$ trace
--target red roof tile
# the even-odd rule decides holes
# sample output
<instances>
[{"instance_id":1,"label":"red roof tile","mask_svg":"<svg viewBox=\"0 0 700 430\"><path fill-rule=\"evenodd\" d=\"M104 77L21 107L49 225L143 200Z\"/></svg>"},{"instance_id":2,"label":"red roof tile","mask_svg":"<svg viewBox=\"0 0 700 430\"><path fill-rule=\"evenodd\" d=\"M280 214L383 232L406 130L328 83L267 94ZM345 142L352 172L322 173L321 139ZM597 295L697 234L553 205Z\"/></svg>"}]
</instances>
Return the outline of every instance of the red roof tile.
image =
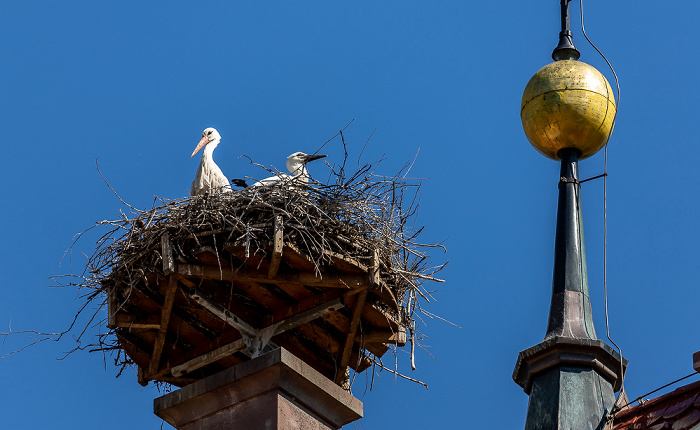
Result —
<instances>
[{"instance_id":1,"label":"red roof tile","mask_svg":"<svg viewBox=\"0 0 700 430\"><path fill-rule=\"evenodd\" d=\"M613 430L690 430L700 423L700 381L679 388L674 391L645 402L639 405L619 411L614 417Z\"/></svg>"}]
</instances>

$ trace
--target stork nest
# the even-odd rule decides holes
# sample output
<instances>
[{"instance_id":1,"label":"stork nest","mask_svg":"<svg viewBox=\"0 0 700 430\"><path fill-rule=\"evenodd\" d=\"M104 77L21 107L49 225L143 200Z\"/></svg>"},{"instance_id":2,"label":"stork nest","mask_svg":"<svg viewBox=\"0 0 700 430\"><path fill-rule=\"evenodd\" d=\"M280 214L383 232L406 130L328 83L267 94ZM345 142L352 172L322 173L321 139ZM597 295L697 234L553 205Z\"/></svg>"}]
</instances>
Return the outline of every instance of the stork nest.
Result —
<instances>
[{"instance_id":1,"label":"stork nest","mask_svg":"<svg viewBox=\"0 0 700 430\"><path fill-rule=\"evenodd\" d=\"M430 281L443 282L434 276L444 265L432 266L428 252L434 248L445 248L440 244L424 244L416 241L423 228L413 228L419 201L420 183L410 183L405 178L408 165L393 177L375 175L376 165L365 165L352 175L345 175L345 164L331 168L330 185L314 181L307 185L285 183L224 193L208 193L204 195L172 200L157 198L158 205L149 210L141 210L131 207L131 214L116 220L98 222L97 226L106 226L109 230L98 240L96 250L89 259L84 273L74 285L91 289L87 302L99 301L104 308L108 296L128 297L128 285L133 285L137 279L155 274L159 276L167 275L164 271L162 237L167 236L172 244L172 257L176 263L188 264L196 260L196 250L206 249L218 257L226 244L235 244L246 256L262 261L268 254L275 235L275 220L283 220L283 239L285 246L291 245L310 258L317 273L332 273L333 259L340 256L361 266L377 268L378 284L395 302L393 306L384 304L387 311L394 313L395 321L407 331L411 345L411 359L413 365L413 347L420 336L418 312L431 315L422 307L432 299L423 284ZM117 350L115 363L122 368L134 363L134 358L124 351L123 328L113 326L110 331L99 336L98 351ZM376 352L374 365L383 366Z\"/></svg>"}]
</instances>

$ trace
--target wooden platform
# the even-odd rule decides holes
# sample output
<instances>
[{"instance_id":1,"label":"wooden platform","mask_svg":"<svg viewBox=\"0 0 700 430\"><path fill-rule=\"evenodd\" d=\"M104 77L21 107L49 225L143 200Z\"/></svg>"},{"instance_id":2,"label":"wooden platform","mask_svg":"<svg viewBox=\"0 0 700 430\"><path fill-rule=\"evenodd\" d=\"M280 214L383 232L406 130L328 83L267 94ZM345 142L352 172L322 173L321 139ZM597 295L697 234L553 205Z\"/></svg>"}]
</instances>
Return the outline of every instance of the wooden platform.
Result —
<instances>
[{"instance_id":1,"label":"wooden platform","mask_svg":"<svg viewBox=\"0 0 700 430\"><path fill-rule=\"evenodd\" d=\"M396 298L381 282L377 255L366 264L340 255L326 254L318 262L291 244L283 242L281 222L278 231L269 245L252 250L243 243L228 243L215 247L200 246L184 253L165 234L161 238L162 269L147 273L133 269L108 293L109 327L114 329L125 353L139 366L139 382L145 385L150 380L162 381L181 387L245 361L277 346L286 348L325 376L341 385L346 384L349 367L361 373L371 365L370 354L380 357L387 351L390 344L405 345L406 337Z\"/></svg>"}]
</instances>

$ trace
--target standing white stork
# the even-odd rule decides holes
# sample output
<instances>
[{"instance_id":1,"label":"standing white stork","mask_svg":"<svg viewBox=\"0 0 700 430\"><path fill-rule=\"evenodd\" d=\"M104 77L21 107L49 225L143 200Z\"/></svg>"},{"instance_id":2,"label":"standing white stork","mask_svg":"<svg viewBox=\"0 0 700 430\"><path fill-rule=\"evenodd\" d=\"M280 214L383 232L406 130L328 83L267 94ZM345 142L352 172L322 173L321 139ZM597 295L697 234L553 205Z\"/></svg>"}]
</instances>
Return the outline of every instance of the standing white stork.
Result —
<instances>
[{"instance_id":1,"label":"standing white stork","mask_svg":"<svg viewBox=\"0 0 700 430\"><path fill-rule=\"evenodd\" d=\"M208 191L213 190L226 193L232 191L229 181L218 166L213 160L213 152L220 142L221 137L216 129L210 127L203 130L202 137L191 156L192 158L203 146L202 157L194 180L191 184L190 196L201 195Z\"/></svg>"},{"instance_id":2,"label":"standing white stork","mask_svg":"<svg viewBox=\"0 0 700 430\"><path fill-rule=\"evenodd\" d=\"M281 173L277 175L263 179L253 184L253 187L270 185L282 182L287 182L300 185L307 185L309 181L310 177L306 164L311 161L325 157L326 155L317 154L313 155L308 155L302 152L296 152L288 156L286 163L286 166L291 175Z\"/></svg>"}]
</instances>

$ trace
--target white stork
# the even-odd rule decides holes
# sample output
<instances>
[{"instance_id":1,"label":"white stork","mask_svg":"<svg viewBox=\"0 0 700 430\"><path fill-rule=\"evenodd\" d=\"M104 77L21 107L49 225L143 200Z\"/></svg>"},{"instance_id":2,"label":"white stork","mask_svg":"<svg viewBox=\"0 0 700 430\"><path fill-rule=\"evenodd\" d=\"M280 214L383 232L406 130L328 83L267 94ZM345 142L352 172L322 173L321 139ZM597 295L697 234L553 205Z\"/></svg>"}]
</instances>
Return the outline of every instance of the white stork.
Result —
<instances>
[{"instance_id":1,"label":"white stork","mask_svg":"<svg viewBox=\"0 0 700 430\"><path fill-rule=\"evenodd\" d=\"M317 154L313 155L308 155L302 152L296 152L288 156L286 163L286 167L292 175L281 173L277 175L263 179L253 184L253 187L270 185L282 182L288 182L301 185L307 185L309 181L310 177L306 164L311 161L325 157L326 155Z\"/></svg>"},{"instance_id":2,"label":"white stork","mask_svg":"<svg viewBox=\"0 0 700 430\"><path fill-rule=\"evenodd\" d=\"M202 137L191 156L192 157L201 149L203 148L201 161L197 170L195 178L191 185L190 196L203 195L205 192L213 190L226 193L232 191L229 181L218 166L213 160L213 152L221 140L221 136L216 129L210 127L203 130Z\"/></svg>"}]
</instances>

